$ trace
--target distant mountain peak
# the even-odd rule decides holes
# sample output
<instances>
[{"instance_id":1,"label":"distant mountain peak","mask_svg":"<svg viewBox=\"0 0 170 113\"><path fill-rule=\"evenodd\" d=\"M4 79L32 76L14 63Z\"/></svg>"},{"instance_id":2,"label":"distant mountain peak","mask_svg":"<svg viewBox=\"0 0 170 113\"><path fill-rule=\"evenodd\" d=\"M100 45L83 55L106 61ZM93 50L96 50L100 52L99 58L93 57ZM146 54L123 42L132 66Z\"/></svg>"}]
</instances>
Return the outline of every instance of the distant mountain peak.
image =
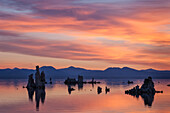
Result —
<instances>
[{"instance_id":1,"label":"distant mountain peak","mask_svg":"<svg viewBox=\"0 0 170 113\"><path fill-rule=\"evenodd\" d=\"M131 70L136 71L138 70L128 67L123 67L122 70Z\"/></svg>"},{"instance_id":2,"label":"distant mountain peak","mask_svg":"<svg viewBox=\"0 0 170 113\"><path fill-rule=\"evenodd\" d=\"M52 66L43 66L39 68L42 69L47 68L50 69L56 69Z\"/></svg>"},{"instance_id":3,"label":"distant mountain peak","mask_svg":"<svg viewBox=\"0 0 170 113\"><path fill-rule=\"evenodd\" d=\"M132 68L126 67L121 68L124 69L130 69Z\"/></svg>"},{"instance_id":4,"label":"distant mountain peak","mask_svg":"<svg viewBox=\"0 0 170 113\"><path fill-rule=\"evenodd\" d=\"M157 70L151 68L149 69L144 70L146 71L153 72L157 71Z\"/></svg>"},{"instance_id":5,"label":"distant mountain peak","mask_svg":"<svg viewBox=\"0 0 170 113\"><path fill-rule=\"evenodd\" d=\"M151 68L147 69L145 70L155 70Z\"/></svg>"},{"instance_id":6,"label":"distant mountain peak","mask_svg":"<svg viewBox=\"0 0 170 113\"><path fill-rule=\"evenodd\" d=\"M19 68L15 67L16 68L12 68L15 70L19 70Z\"/></svg>"},{"instance_id":7,"label":"distant mountain peak","mask_svg":"<svg viewBox=\"0 0 170 113\"><path fill-rule=\"evenodd\" d=\"M121 69L118 67L107 67L109 68L105 69L106 72L106 70L115 69Z\"/></svg>"},{"instance_id":8,"label":"distant mountain peak","mask_svg":"<svg viewBox=\"0 0 170 113\"><path fill-rule=\"evenodd\" d=\"M77 67L71 66L67 67L70 68L75 68Z\"/></svg>"}]
</instances>

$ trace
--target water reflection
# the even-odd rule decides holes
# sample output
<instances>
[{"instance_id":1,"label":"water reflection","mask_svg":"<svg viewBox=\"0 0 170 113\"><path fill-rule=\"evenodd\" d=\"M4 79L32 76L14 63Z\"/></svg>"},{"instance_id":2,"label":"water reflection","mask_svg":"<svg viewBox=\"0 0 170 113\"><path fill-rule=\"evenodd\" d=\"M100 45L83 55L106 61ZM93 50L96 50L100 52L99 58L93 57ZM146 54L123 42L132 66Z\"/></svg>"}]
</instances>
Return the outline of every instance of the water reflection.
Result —
<instances>
[{"instance_id":1,"label":"water reflection","mask_svg":"<svg viewBox=\"0 0 170 113\"><path fill-rule=\"evenodd\" d=\"M70 86L72 85L67 85L68 87L68 93L71 94L71 92L75 90L75 89Z\"/></svg>"},{"instance_id":2,"label":"water reflection","mask_svg":"<svg viewBox=\"0 0 170 113\"><path fill-rule=\"evenodd\" d=\"M35 91L35 96L36 106L36 110L39 111L39 107L40 101L41 99L41 103L44 104L45 100L46 93L44 88L43 90L41 87L41 89L37 88L38 89L33 89L29 88L31 89L27 89L30 102L31 101L33 101L33 96Z\"/></svg>"},{"instance_id":3,"label":"water reflection","mask_svg":"<svg viewBox=\"0 0 170 113\"><path fill-rule=\"evenodd\" d=\"M109 112L116 112L127 113L131 112L136 113L141 113L145 110L145 113L161 113L159 112L165 113L169 112L170 94L170 88L166 86L170 81L165 82L162 80L158 80L160 81L159 85L155 80L155 89L162 90L166 93L160 94L155 94L156 96L147 94L143 95L133 95L136 97L134 98L131 96L123 94L125 90L131 88L137 84L141 85L144 81L142 80L138 82L138 80L134 81L134 84L130 85L122 84L118 85L118 83L123 83L121 82L127 80L115 81L110 80L106 82L101 80L101 84L95 85L93 89L91 84L83 84L83 88L79 90L79 86L74 85L68 86L63 84L63 80L53 80L53 85L49 84L46 85L46 89L42 92L40 89L36 90L29 90L21 87L27 83L26 79L25 81L18 82L18 91L12 81L7 85L6 81L1 80L0 85L0 113L35 113L36 109L40 111L45 113L50 111L50 113L71 113L75 112L82 113L94 112L98 113ZM102 89L102 91L98 96L97 89L99 85ZM69 92L68 88L73 88L76 89L69 94L68 96ZM106 94L106 87L110 88L110 92ZM45 105L43 107L41 106L45 101ZM144 105L149 106L149 107L144 107ZM28 100L29 97L30 103Z\"/></svg>"},{"instance_id":4,"label":"water reflection","mask_svg":"<svg viewBox=\"0 0 170 113\"><path fill-rule=\"evenodd\" d=\"M151 107L154 99L154 95L156 94L142 94L141 96L144 101L144 104L147 106Z\"/></svg>"},{"instance_id":5,"label":"water reflection","mask_svg":"<svg viewBox=\"0 0 170 113\"><path fill-rule=\"evenodd\" d=\"M33 101L34 89L27 89L28 93L29 100L32 101Z\"/></svg>"},{"instance_id":6,"label":"water reflection","mask_svg":"<svg viewBox=\"0 0 170 113\"><path fill-rule=\"evenodd\" d=\"M75 87L77 84L78 88L78 91L83 91L83 83L80 83L76 84L67 84L68 90L68 94L71 94L73 90L74 92L75 90L76 89L72 87ZM99 85L97 88L97 94L101 94L102 93L102 89ZM110 91L110 87L109 89L106 85L105 90L105 94L109 93ZM94 88L94 84L92 84L92 88ZM92 89L89 90L92 91ZM87 84L86 83L86 85L87 85ZM85 88L85 90L86 90L86 89Z\"/></svg>"},{"instance_id":7,"label":"water reflection","mask_svg":"<svg viewBox=\"0 0 170 113\"><path fill-rule=\"evenodd\" d=\"M78 83L78 90L83 90L83 83Z\"/></svg>"},{"instance_id":8,"label":"water reflection","mask_svg":"<svg viewBox=\"0 0 170 113\"><path fill-rule=\"evenodd\" d=\"M110 93L110 87L109 89L106 85L105 89L105 93L106 95L109 91Z\"/></svg>"},{"instance_id":9,"label":"water reflection","mask_svg":"<svg viewBox=\"0 0 170 113\"><path fill-rule=\"evenodd\" d=\"M97 91L98 94L102 93L102 88L98 86Z\"/></svg>"},{"instance_id":10,"label":"water reflection","mask_svg":"<svg viewBox=\"0 0 170 113\"><path fill-rule=\"evenodd\" d=\"M128 94L134 97L139 98L139 96L141 96L142 100L143 99L145 106L151 107L154 100L154 98L155 94L151 94L150 92L150 94L146 93L142 93L144 94L138 95L136 95Z\"/></svg>"}]
</instances>

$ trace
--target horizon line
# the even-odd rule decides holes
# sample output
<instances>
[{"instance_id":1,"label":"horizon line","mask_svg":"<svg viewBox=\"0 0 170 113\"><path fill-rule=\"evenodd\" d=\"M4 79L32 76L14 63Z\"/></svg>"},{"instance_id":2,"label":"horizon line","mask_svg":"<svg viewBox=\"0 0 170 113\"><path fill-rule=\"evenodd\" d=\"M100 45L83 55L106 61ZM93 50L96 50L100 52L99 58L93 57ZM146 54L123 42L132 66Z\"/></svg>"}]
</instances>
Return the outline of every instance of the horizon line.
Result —
<instances>
[{"instance_id":1,"label":"horizon line","mask_svg":"<svg viewBox=\"0 0 170 113\"><path fill-rule=\"evenodd\" d=\"M66 68L70 68L73 67L73 68L81 68L81 69L86 69L86 70L100 70L103 71L109 69L109 68L120 68L120 69L123 69L123 68L130 68L130 69L138 70L138 71L141 71L141 70L149 70L149 69L156 70L156 71L170 71L170 70L160 70L161 69L158 70L153 68L146 68L146 69L136 69L136 68L132 68L127 66L124 66L124 67L108 67L104 69L87 69L87 68L83 68L83 67L77 67L77 66L73 66L73 65L71 65L67 67L64 67L64 68L55 68L55 66L51 66L49 65L49 66L45 65L44 66L40 66L38 65L41 69L42 67L53 67L53 68L58 70L58 69L66 69ZM14 69L17 68L17 69L30 69L30 70L35 70L34 68L18 68L18 67L14 67L14 68L0 68L2 71L3 69L10 69L12 70ZM36 65L37 66L37 65Z\"/></svg>"}]
</instances>

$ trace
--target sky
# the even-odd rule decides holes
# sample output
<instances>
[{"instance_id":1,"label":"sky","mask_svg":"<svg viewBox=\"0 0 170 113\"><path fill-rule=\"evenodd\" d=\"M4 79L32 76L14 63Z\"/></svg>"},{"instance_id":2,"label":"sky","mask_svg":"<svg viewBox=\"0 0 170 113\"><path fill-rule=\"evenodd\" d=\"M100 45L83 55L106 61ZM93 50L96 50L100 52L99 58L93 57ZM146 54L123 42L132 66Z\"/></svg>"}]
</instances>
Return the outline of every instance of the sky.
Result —
<instances>
[{"instance_id":1,"label":"sky","mask_svg":"<svg viewBox=\"0 0 170 113\"><path fill-rule=\"evenodd\" d=\"M141 69L152 68L160 70L170 70L170 0L0 0L0 69L17 67L20 68L33 68L37 65L44 66L53 66L56 68L62 68L72 66L80 67L90 69L104 69L108 67L123 67L128 66L137 69Z\"/></svg>"}]
</instances>

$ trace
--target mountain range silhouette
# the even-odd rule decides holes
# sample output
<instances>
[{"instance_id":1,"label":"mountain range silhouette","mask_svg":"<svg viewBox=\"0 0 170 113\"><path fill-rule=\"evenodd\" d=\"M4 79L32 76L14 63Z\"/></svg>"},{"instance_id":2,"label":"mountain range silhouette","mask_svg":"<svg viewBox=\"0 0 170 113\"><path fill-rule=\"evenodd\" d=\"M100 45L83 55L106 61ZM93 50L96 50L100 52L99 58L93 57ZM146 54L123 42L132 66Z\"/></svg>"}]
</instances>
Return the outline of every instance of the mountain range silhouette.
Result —
<instances>
[{"instance_id":1,"label":"mountain range silhouette","mask_svg":"<svg viewBox=\"0 0 170 113\"><path fill-rule=\"evenodd\" d=\"M104 70L89 70L82 68L71 66L67 68L57 69L51 66L42 66L40 69L40 71L44 71L47 79L51 77L51 78L56 79L64 79L68 77L73 77L77 78L78 75L83 75L85 79L91 79L92 77L98 79L112 79L110 78L117 79L132 78L136 79L145 78L148 76L152 76L152 78L163 79L170 79L170 71L167 70L163 71L151 69L141 70L137 70L132 68L126 67L121 68L117 67L110 67ZM35 70L31 69L22 69L16 68L12 69L6 68L8 69L0 69L0 79L27 79L29 74L35 73Z\"/></svg>"}]
</instances>

